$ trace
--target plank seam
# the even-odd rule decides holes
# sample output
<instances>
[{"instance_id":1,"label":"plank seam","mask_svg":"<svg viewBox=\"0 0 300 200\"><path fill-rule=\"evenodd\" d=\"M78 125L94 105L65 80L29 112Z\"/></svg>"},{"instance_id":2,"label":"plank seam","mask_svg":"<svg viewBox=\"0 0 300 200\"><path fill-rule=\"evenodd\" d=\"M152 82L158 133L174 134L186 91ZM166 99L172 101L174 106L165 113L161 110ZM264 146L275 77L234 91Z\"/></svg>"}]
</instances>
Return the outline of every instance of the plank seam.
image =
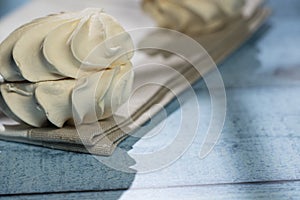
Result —
<instances>
[{"instance_id":1,"label":"plank seam","mask_svg":"<svg viewBox=\"0 0 300 200\"><path fill-rule=\"evenodd\" d=\"M71 190L67 191L47 192L24 193L6 194L0 194L0 197L8 197L25 196L29 196L50 195L68 194L85 193L92 193L111 192L115 192L131 190L137 190L135 191L142 190L168 189L185 188L208 187L230 186L241 185L267 185L280 184L289 183L300 182L300 179L295 179L291 180L277 180L257 181L241 182L229 183L225 183L205 184L185 185L178 185L162 187L140 188L122 188L114 189L94 190L83 190L73 191Z\"/></svg>"}]
</instances>

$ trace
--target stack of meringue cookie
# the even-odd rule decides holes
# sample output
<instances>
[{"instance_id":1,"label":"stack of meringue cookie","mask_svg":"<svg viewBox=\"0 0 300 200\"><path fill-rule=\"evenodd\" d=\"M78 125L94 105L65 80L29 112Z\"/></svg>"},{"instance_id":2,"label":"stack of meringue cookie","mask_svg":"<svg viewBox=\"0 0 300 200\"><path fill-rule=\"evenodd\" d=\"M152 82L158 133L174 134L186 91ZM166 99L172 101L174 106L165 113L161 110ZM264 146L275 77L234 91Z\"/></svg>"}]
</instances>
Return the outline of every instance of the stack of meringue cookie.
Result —
<instances>
[{"instance_id":1,"label":"stack of meringue cookie","mask_svg":"<svg viewBox=\"0 0 300 200\"><path fill-rule=\"evenodd\" d=\"M80 12L61 13L37 19L20 27L8 36L0 45L0 73L5 81L1 85L0 107L5 114L17 121L36 127L42 127L51 124L60 127L67 123L74 124L74 115L77 123L90 123L110 117L116 108L125 102L129 96L133 81L132 65L130 60L133 56L133 42L129 35L114 18L106 14L101 9L87 9Z\"/></svg>"},{"instance_id":2,"label":"stack of meringue cookie","mask_svg":"<svg viewBox=\"0 0 300 200\"><path fill-rule=\"evenodd\" d=\"M224 25L240 15L245 4L245 0L143 0L143 6L144 10L152 16L157 22L160 27L168 28L179 31L185 33L189 35L195 35L214 32L215 31L222 28Z\"/></svg>"}]
</instances>

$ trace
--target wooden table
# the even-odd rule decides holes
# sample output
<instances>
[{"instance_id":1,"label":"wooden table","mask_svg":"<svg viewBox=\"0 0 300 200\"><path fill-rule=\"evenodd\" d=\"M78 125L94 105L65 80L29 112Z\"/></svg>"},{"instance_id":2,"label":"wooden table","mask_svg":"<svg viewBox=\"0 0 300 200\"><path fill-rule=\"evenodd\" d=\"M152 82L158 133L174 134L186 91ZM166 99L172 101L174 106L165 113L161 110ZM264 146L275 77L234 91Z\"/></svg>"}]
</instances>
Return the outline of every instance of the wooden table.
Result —
<instances>
[{"instance_id":1,"label":"wooden table","mask_svg":"<svg viewBox=\"0 0 300 200\"><path fill-rule=\"evenodd\" d=\"M219 67L225 83L228 101L227 117L224 129L220 139L213 151L204 159L199 159L199 150L204 136L200 129L193 143L183 156L171 165L163 169L150 173L143 174L122 172L106 166L90 155L67 152L27 145L0 141L0 194L2 200L23 199L124 199L254 199L300 199L300 46L300 0L273 0L268 3L274 12L267 24L249 41ZM209 99L203 83L199 81L194 87L198 100L201 105L203 120L209 111ZM171 108L169 122L176 122L180 117L180 111ZM143 141L139 141L133 146L141 151L144 144L151 146L156 144L148 144ZM132 145L132 137L120 145L126 149ZM12 0L6 8L11 8L20 3L20 1ZM1 14L5 12L4 5L1 0ZM188 94L183 94L187 104L189 98ZM168 132L174 131L170 125ZM186 126L186 131L190 131Z\"/></svg>"}]
</instances>

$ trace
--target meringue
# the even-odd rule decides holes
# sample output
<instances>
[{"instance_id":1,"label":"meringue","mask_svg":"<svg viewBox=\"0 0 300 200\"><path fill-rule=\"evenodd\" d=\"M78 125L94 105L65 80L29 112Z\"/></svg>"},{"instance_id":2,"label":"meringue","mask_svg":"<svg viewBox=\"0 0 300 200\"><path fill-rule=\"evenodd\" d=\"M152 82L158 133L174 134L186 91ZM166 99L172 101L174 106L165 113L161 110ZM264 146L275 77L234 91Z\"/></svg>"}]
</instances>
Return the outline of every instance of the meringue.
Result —
<instances>
[{"instance_id":1,"label":"meringue","mask_svg":"<svg viewBox=\"0 0 300 200\"><path fill-rule=\"evenodd\" d=\"M60 13L40 18L22 26L9 35L0 45L0 73L5 81L1 86L0 105L4 113L15 120L32 126L39 127L47 126L51 123L58 127L62 127L67 122L73 124L76 116L76 123L92 123L110 117L129 97L134 78L131 61L133 54L133 42L130 36L118 22L111 16L105 13L100 9L91 8L78 12Z\"/></svg>"},{"instance_id":2,"label":"meringue","mask_svg":"<svg viewBox=\"0 0 300 200\"><path fill-rule=\"evenodd\" d=\"M145 11L149 13L157 22L160 27L168 28L182 32L191 35L207 33L213 32L219 29L227 23L227 22L240 15L242 11L245 4L245 0L178 0L144 0L142 5Z\"/></svg>"}]
</instances>

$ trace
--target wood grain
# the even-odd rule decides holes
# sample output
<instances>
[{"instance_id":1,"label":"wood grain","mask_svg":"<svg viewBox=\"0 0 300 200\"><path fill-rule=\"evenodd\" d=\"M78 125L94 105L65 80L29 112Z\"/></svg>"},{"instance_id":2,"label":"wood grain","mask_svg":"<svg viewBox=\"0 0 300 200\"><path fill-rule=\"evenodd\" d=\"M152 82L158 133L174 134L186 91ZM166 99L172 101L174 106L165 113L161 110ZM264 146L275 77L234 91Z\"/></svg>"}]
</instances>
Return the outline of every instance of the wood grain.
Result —
<instances>
[{"instance_id":1,"label":"wood grain","mask_svg":"<svg viewBox=\"0 0 300 200\"><path fill-rule=\"evenodd\" d=\"M99 190L139 188L166 187L170 186L227 183L250 181L285 180L300 179L299 161L300 149L299 127L294 121L300 118L297 95L295 88L287 89L265 88L266 89L231 89L227 91L229 102L228 109L229 113L221 139L211 154L202 161L199 157L199 149L204 138L201 129L190 149L179 159L167 168L148 174L128 174L106 167L91 156L51 150L30 146L4 142L0 142L0 165L1 177L0 190L1 194L7 194L62 191L78 191L94 189ZM142 149L147 145L148 150L155 149L158 145L165 144L158 141L168 141L171 135L165 134L164 138L160 138L150 146L147 140L140 140L134 147L138 151ZM168 118L172 123L167 126L166 133L172 133L173 124L181 113L177 110ZM199 91L199 100L204 105L209 104L209 97L204 93ZM205 123L205 117L209 112L209 108L203 108L203 114L202 118ZM121 145L131 147L131 138ZM128 166L133 165L133 161L128 157ZM284 112L285 116L277 115ZM279 105L289 105L287 108ZM193 109L191 106L186 109ZM190 131L187 126L186 131Z\"/></svg>"}]
</instances>

